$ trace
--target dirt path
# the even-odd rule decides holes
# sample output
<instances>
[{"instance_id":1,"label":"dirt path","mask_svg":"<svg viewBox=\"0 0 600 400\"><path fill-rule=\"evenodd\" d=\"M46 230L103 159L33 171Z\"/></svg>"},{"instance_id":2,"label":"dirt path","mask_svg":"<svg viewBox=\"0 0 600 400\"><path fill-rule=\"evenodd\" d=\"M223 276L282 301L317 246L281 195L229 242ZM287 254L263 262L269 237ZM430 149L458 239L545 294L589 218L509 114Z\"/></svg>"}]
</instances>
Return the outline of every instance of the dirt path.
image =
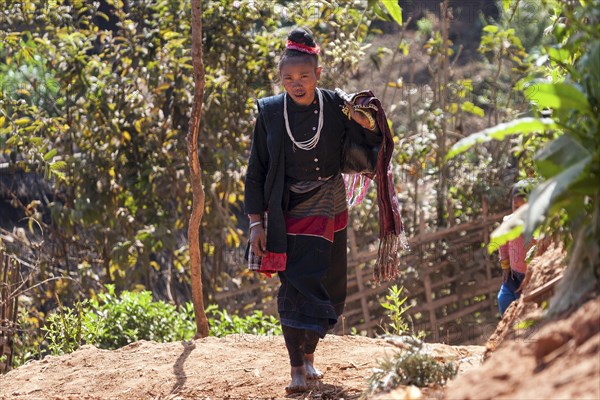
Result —
<instances>
[{"instance_id":1,"label":"dirt path","mask_svg":"<svg viewBox=\"0 0 600 400\"><path fill-rule=\"evenodd\" d=\"M225 338L210 337L190 343L158 343L142 341L114 351L100 350L88 345L72 354L58 357L49 357L29 364L0 377L0 399L130 399L269 398L286 398L284 387L288 384L289 367L282 337L260 337L249 335L233 335ZM366 380L378 360L399 350L384 340L352 336L328 336L321 343L317 352L317 364L325 373L324 380L310 383L310 391L301 395L292 395L287 398L328 399L356 399L366 388ZM459 361L462 371L479 365L484 348L480 346L453 347L442 345L429 345L433 355L441 359Z\"/></svg>"}]
</instances>

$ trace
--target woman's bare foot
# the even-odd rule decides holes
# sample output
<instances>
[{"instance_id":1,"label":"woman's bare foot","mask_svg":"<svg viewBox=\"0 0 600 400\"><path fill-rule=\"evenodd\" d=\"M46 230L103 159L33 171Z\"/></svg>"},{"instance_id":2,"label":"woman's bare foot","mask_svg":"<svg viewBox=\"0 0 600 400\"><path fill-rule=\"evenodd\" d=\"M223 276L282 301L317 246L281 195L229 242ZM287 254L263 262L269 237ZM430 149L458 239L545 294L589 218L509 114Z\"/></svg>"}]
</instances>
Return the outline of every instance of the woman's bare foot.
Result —
<instances>
[{"instance_id":1,"label":"woman's bare foot","mask_svg":"<svg viewBox=\"0 0 600 400\"><path fill-rule=\"evenodd\" d=\"M291 367L291 376L292 380L290 384L285 388L286 392L290 393L294 393L301 392L308 390L306 382L306 371L304 365L299 367Z\"/></svg>"},{"instance_id":2,"label":"woman's bare foot","mask_svg":"<svg viewBox=\"0 0 600 400\"><path fill-rule=\"evenodd\" d=\"M306 374L306 378L310 380L314 380L323 378L323 373L318 370L314 367L314 354L305 354L304 361L304 366Z\"/></svg>"}]
</instances>

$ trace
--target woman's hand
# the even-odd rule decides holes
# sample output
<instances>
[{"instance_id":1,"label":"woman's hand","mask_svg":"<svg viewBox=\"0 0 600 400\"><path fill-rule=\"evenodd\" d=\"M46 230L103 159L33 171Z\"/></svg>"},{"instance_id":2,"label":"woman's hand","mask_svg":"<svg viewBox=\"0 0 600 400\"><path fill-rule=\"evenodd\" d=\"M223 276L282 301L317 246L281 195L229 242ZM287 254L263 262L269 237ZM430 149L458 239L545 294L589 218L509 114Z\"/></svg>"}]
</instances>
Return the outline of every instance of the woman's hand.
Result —
<instances>
[{"instance_id":1,"label":"woman's hand","mask_svg":"<svg viewBox=\"0 0 600 400\"><path fill-rule=\"evenodd\" d=\"M265 231L262 225L258 225L253 227L250 231L250 244L254 253L259 256L266 256L267 252L266 251L266 236Z\"/></svg>"},{"instance_id":2,"label":"woman's hand","mask_svg":"<svg viewBox=\"0 0 600 400\"><path fill-rule=\"evenodd\" d=\"M367 110L363 112L355 110L353 104L346 102L351 118L365 129L375 132L379 132L377 125L371 112ZM372 117L370 118L364 113L368 113Z\"/></svg>"}]
</instances>

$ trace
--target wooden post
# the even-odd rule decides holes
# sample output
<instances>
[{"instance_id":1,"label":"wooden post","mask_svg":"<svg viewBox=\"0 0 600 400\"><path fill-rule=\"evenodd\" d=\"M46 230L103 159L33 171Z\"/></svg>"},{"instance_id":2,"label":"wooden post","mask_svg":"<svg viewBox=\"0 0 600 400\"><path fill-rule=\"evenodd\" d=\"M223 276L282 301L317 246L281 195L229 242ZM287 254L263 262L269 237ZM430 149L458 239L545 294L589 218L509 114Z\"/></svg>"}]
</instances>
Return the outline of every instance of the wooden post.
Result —
<instances>
[{"instance_id":1,"label":"wooden post","mask_svg":"<svg viewBox=\"0 0 600 400\"><path fill-rule=\"evenodd\" d=\"M202 171L198 156L198 138L202 113L205 82L205 74L202 56L202 0L192 0L192 62L194 70L195 89L187 139L188 145L188 155L190 167L190 177L193 196L192 211L189 222L188 233L192 290L192 294L197 330L195 338L207 337L209 333L208 323L204 308L203 297L199 232L204 209L204 192L202 184Z\"/></svg>"},{"instance_id":2,"label":"wooden post","mask_svg":"<svg viewBox=\"0 0 600 400\"><path fill-rule=\"evenodd\" d=\"M357 262L355 267L355 271L357 282L358 291L360 296L360 300L364 323L367 327L367 332L368 336L372 336L373 330L370 326L370 314L366 297L367 296L364 290L364 283L362 271ZM355 235L353 229L349 227L348 230L348 235L350 247L350 256L352 260L356 259L358 255Z\"/></svg>"},{"instance_id":3,"label":"wooden post","mask_svg":"<svg viewBox=\"0 0 600 400\"><path fill-rule=\"evenodd\" d=\"M0 249L0 357L8 353L6 349L8 346L8 334L7 330L8 324L8 318L7 311L9 308L9 298L8 298L10 291L8 287L8 259ZM4 362L0 362L0 373L6 373L9 369L10 363L6 359Z\"/></svg>"},{"instance_id":4,"label":"wooden post","mask_svg":"<svg viewBox=\"0 0 600 400\"><path fill-rule=\"evenodd\" d=\"M0 373L6 373L12 368L13 358L13 336L16 330L18 311L18 294L11 294L15 288L19 287L20 269L19 262L11 263L11 258L5 255L0 248L0 357L5 356L5 360L0 363Z\"/></svg>"},{"instance_id":5,"label":"wooden post","mask_svg":"<svg viewBox=\"0 0 600 400\"><path fill-rule=\"evenodd\" d=\"M431 330L434 335L433 339L438 340L437 324L435 312L435 309L432 303L433 301L430 273L427 269L423 269L423 282L426 300L426 308L429 313L429 321ZM419 243L419 254L420 264L423 265L424 258L423 245L423 238L425 235L425 220L424 211L421 209L419 216L419 233L418 237Z\"/></svg>"},{"instance_id":6,"label":"wooden post","mask_svg":"<svg viewBox=\"0 0 600 400\"><path fill-rule=\"evenodd\" d=\"M444 221L444 213L446 205L444 200L448 193L449 168L445 159L447 152L448 119L449 111L447 106L449 93L448 87L450 66L449 61L449 45L448 41L449 33L450 16L448 8L448 0L443 0L440 4L440 24L443 53L441 59L441 71L437 85L439 93L439 106L444 114L444 118L441 118L441 126L437 136L437 141L438 149L436 155L436 164L439 169L439 182L437 186L437 218L438 226L447 225L447 221Z\"/></svg>"},{"instance_id":7,"label":"wooden post","mask_svg":"<svg viewBox=\"0 0 600 400\"><path fill-rule=\"evenodd\" d=\"M424 259L423 244L426 236L425 227L425 218L423 209L420 209L419 213L419 217L418 226L419 226L417 239L419 244L418 243L418 248L420 264L422 264Z\"/></svg>"},{"instance_id":8,"label":"wooden post","mask_svg":"<svg viewBox=\"0 0 600 400\"><path fill-rule=\"evenodd\" d=\"M452 201L451 197L448 197L447 200L447 204L448 222L448 226L452 227L452 226L456 225L454 215L453 201Z\"/></svg>"},{"instance_id":9,"label":"wooden post","mask_svg":"<svg viewBox=\"0 0 600 400\"><path fill-rule=\"evenodd\" d=\"M435 313L435 308L433 304L433 301L431 283L429 272L426 270L424 274L423 280L428 312L429 310L429 321L431 328L433 335L434 333L433 340L438 342L438 336L437 321Z\"/></svg>"},{"instance_id":10,"label":"wooden post","mask_svg":"<svg viewBox=\"0 0 600 400\"><path fill-rule=\"evenodd\" d=\"M487 197L483 195L482 200L482 219L484 223L483 232L483 241L486 246L481 249L484 253L484 258L485 262L487 283L491 282L492 278L492 262L489 254L487 250L490 240L490 235L488 223L488 206ZM488 294L488 298L490 299L490 308L493 312L495 308L495 304L493 300L495 296L495 292L491 290Z\"/></svg>"}]
</instances>

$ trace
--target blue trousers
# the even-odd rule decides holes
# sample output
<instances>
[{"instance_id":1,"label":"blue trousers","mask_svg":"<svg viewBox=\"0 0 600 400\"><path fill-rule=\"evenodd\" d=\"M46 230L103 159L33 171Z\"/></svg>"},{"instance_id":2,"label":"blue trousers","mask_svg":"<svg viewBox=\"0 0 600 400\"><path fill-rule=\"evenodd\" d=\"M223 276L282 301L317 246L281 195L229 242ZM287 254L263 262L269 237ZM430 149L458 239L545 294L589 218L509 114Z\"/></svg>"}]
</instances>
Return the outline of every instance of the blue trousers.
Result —
<instances>
[{"instance_id":1,"label":"blue trousers","mask_svg":"<svg viewBox=\"0 0 600 400\"><path fill-rule=\"evenodd\" d=\"M524 273L520 273L510 269L507 280L503 283L497 296L499 311L502 316L511 303L519 298L521 293L517 291L521 285L525 275Z\"/></svg>"}]
</instances>

